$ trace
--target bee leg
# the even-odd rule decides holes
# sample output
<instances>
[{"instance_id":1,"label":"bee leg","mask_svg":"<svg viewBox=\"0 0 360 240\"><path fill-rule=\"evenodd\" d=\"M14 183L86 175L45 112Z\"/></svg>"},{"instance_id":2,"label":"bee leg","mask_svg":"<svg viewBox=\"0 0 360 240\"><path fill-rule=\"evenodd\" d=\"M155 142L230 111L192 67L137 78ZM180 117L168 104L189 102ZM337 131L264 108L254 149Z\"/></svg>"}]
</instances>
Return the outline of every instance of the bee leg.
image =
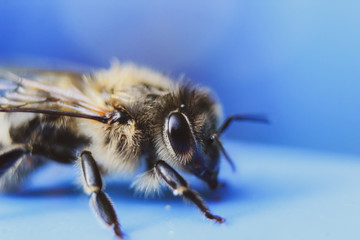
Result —
<instances>
[{"instance_id":1,"label":"bee leg","mask_svg":"<svg viewBox=\"0 0 360 240\"><path fill-rule=\"evenodd\" d=\"M120 225L118 220L113 206L109 198L102 190L103 186L101 176L99 170L95 161L92 155L89 151L83 151L81 154L81 165L83 176L85 183L85 188L91 193L90 204L97 215L107 226L112 226L114 231L115 235L121 239L123 238L123 234L120 229Z\"/></svg>"},{"instance_id":2,"label":"bee leg","mask_svg":"<svg viewBox=\"0 0 360 240\"><path fill-rule=\"evenodd\" d=\"M0 154L0 176L3 174L14 165L17 160L18 160L26 154L29 153L29 149L25 146L21 145L19 145L6 151Z\"/></svg>"},{"instance_id":3,"label":"bee leg","mask_svg":"<svg viewBox=\"0 0 360 240\"><path fill-rule=\"evenodd\" d=\"M158 175L165 181L168 187L172 190L174 195L182 195L185 199L189 200L198 207L203 214L209 219L214 220L219 223L224 223L225 219L219 216L212 214L199 195L193 190L190 187L186 180L170 166L164 161L158 160L155 164L155 170Z\"/></svg>"}]
</instances>

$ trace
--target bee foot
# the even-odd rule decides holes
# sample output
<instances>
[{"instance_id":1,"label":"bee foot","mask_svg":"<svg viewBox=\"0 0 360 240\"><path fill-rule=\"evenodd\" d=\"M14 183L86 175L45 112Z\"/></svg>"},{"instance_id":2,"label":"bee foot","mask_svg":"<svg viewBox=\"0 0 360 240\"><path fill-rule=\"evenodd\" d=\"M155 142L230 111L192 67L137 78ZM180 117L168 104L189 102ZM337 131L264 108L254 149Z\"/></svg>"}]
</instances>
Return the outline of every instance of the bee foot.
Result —
<instances>
[{"instance_id":1,"label":"bee foot","mask_svg":"<svg viewBox=\"0 0 360 240\"><path fill-rule=\"evenodd\" d=\"M225 223L226 220L224 220L226 219L219 216L211 214L213 213L207 212L206 211L205 215L208 219L213 220L214 220L218 223L222 224Z\"/></svg>"},{"instance_id":2,"label":"bee foot","mask_svg":"<svg viewBox=\"0 0 360 240\"><path fill-rule=\"evenodd\" d=\"M124 235L122 231L121 232L119 224L115 224L113 228L115 234L117 238L122 239L124 239Z\"/></svg>"}]
</instances>

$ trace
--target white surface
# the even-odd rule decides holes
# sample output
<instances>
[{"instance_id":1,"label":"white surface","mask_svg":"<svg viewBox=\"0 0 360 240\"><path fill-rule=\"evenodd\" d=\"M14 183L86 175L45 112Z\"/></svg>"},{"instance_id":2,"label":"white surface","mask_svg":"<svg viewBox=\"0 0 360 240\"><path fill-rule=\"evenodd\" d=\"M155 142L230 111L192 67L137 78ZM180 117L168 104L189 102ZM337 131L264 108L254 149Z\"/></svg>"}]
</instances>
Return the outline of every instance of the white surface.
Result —
<instances>
[{"instance_id":1,"label":"white surface","mask_svg":"<svg viewBox=\"0 0 360 240\"><path fill-rule=\"evenodd\" d=\"M227 186L214 192L207 190L204 184L190 177L191 185L200 192L213 212L227 218L227 222L223 225L213 223L205 219L196 208L189 204L184 204L182 200L166 192L162 198L146 199L135 197L129 187L130 180L108 180L107 191L115 205L120 221L128 239L300 239L359 239L360 196L359 192L360 172L360 159L355 157L312 152L226 141L225 146L236 163L238 170L234 175L224 161L220 178ZM34 174L30 179L27 187L20 193L8 195L0 195L0 239L114 239L111 230L101 226L92 213L88 205L88 197L72 183L78 174L71 167L52 165Z\"/></svg>"}]
</instances>

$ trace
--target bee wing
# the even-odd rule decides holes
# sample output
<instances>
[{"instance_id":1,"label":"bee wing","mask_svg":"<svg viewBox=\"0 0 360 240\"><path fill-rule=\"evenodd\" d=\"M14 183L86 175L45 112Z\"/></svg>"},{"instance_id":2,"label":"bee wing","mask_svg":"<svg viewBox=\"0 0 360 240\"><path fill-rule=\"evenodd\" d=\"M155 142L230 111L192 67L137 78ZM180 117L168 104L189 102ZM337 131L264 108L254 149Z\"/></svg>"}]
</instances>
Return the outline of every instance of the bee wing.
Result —
<instances>
[{"instance_id":1,"label":"bee wing","mask_svg":"<svg viewBox=\"0 0 360 240\"><path fill-rule=\"evenodd\" d=\"M113 117L113 110L105 106L105 104L96 103L91 99L80 89L84 88L86 83L82 79L82 74L76 73L41 71L33 72L32 78L38 76L42 79L48 77L55 81L59 81L55 84L48 82L39 81L30 78L22 77L9 71L0 69L0 112L27 112L40 113L61 116L66 116L91 119L106 123L110 121ZM58 83L65 75L68 80L67 88Z\"/></svg>"}]
</instances>

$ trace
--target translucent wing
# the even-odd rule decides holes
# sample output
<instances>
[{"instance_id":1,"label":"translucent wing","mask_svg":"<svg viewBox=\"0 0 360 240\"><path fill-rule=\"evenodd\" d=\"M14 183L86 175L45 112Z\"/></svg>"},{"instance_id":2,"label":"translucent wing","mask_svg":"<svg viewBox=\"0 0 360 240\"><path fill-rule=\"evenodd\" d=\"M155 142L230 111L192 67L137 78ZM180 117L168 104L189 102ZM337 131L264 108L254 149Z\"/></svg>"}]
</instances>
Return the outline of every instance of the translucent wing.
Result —
<instances>
[{"instance_id":1,"label":"translucent wing","mask_svg":"<svg viewBox=\"0 0 360 240\"><path fill-rule=\"evenodd\" d=\"M56 72L44 71L34 71L27 77L22 77L9 71L0 69L0 112L26 112L39 113L60 116L65 116L90 119L105 123L112 123L121 117L121 112L127 112L123 109L119 111L115 111L104 103L95 102L84 93L86 83L83 79L83 75L79 73ZM43 81L33 80L39 76ZM51 78L53 82L45 80Z\"/></svg>"}]
</instances>

